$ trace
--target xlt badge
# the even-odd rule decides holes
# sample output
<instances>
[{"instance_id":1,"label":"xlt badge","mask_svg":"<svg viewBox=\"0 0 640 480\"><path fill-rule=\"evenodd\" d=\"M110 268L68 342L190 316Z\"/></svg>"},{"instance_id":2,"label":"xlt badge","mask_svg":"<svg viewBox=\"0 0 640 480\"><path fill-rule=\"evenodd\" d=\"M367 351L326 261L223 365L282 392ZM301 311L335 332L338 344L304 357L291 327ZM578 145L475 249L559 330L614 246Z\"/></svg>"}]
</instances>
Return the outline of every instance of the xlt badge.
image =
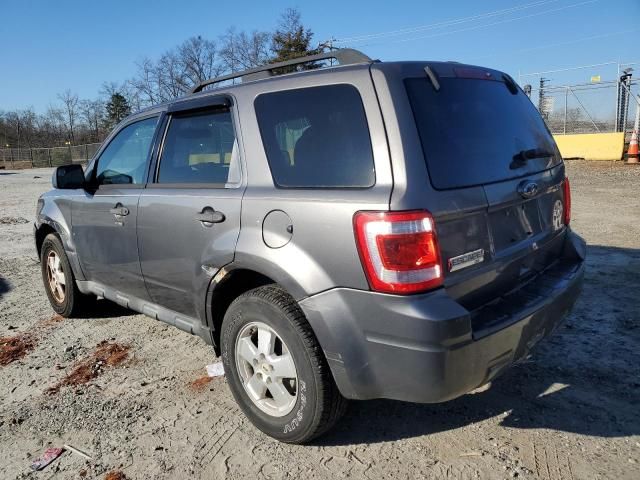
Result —
<instances>
[{"instance_id":1,"label":"xlt badge","mask_svg":"<svg viewBox=\"0 0 640 480\"><path fill-rule=\"evenodd\" d=\"M484 260L484 249L479 249L474 251L465 253L459 256L453 257L448 260L448 268L449 272L453 272L476 264L482 263Z\"/></svg>"}]
</instances>

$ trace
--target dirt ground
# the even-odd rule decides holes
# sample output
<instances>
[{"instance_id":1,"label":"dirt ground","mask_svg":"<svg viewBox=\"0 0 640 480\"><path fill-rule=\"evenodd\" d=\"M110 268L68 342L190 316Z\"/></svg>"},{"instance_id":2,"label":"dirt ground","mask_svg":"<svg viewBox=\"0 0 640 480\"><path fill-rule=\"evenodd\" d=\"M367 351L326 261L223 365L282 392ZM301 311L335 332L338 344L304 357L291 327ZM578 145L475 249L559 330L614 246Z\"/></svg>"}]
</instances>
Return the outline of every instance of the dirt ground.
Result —
<instances>
[{"instance_id":1,"label":"dirt ground","mask_svg":"<svg viewBox=\"0 0 640 480\"><path fill-rule=\"evenodd\" d=\"M32 224L38 195L50 188L50 170L0 171L0 346L3 352L0 364L0 478L127 478L131 479L216 478L314 479L327 478L445 478L640 479L640 167L571 161L567 165L573 191L573 227L588 240L589 256L584 293L563 328L555 336L540 344L530 360L510 370L488 389L441 405L418 405L387 401L354 402L337 428L308 447L280 444L257 431L239 412L223 378L206 379L205 365L216 361L213 351L196 337L100 300L94 318L68 320L54 317L43 290L39 266L33 259ZM48 448L66 444L86 452L93 460L68 451L41 472L31 472L30 463Z\"/></svg>"}]
</instances>

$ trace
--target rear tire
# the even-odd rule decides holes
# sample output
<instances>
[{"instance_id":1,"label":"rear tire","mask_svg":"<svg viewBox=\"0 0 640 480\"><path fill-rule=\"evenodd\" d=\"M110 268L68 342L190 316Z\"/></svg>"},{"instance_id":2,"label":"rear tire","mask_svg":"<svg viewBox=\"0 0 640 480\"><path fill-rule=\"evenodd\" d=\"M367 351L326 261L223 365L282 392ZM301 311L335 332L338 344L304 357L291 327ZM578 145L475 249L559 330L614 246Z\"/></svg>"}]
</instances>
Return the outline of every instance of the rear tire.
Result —
<instances>
[{"instance_id":1,"label":"rear tire","mask_svg":"<svg viewBox=\"0 0 640 480\"><path fill-rule=\"evenodd\" d=\"M241 295L232 302L225 315L222 325L221 340L222 358L229 386L237 402L245 414L256 427L268 435L283 442L300 444L307 442L329 430L346 411L347 401L338 391L321 348L303 313L295 300L279 286L273 284L256 288Z\"/></svg>"},{"instance_id":2,"label":"rear tire","mask_svg":"<svg viewBox=\"0 0 640 480\"><path fill-rule=\"evenodd\" d=\"M45 237L41 249L41 269L44 286L51 305L55 312L64 317L76 317L82 312L90 301L92 297L81 293L77 287L72 269L61 241L57 234L51 233Z\"/></svg>"}]
</instances>

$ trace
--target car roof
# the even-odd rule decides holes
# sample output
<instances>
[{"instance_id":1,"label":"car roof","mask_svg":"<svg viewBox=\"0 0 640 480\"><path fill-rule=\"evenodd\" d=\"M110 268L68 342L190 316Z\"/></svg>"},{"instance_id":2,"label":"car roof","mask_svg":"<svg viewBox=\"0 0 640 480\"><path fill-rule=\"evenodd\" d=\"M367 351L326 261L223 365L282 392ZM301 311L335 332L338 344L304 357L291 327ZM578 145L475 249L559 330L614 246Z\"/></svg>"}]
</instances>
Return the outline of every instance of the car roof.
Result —
<instances>
[{"instance_id":1,"label":"car roof","mask_svg":"<svg viewBox=\"0 0 640 480\"><path fill-rule=\"evenodd\" d=\"M193 92L174 99L147 107L127 117L122 123L129 123L138 119L166 111L170 106L194 99L227 94L242 91L245 87L253 86L257 83L269 84L286 78L325 75L335 72L355 71L372 68L380 70L389 75L412 76L422 71L425 66L430 66L440 75L449 76L454 69L463 68L482 69L501 76L502 72L478 66L449 61L401 61L383 62L371 59L362 53L351 49L339 49L333 51L299 58L274 64L270 64L231 74L225 75L204 81L194 87ZM273 73L279 69L332 58L339 59L340 64L314 69L275 74ZM227 83L236 79L241 81L237 83ZM208 88L218 83L222 85Z\"/></svg>"}]
</instances>

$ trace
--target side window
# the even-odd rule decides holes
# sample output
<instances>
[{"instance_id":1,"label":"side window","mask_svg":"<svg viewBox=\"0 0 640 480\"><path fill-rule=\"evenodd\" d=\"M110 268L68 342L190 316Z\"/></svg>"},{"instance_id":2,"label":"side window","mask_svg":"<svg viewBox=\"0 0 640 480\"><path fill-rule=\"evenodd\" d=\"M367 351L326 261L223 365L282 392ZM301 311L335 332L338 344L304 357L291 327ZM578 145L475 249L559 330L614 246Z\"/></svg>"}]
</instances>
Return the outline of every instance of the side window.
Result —
<instances>
[{"instance_id":1,"label":"side window","mask_svg":"<svg viewBox=\"0 0 640 480\"><path fill-rule=\"evenodd\" d=\"M329 188L370 187L375 183L375 171L370 137L362 101L357 89L351 85L342 84L291 90L260 95L255 101L255 108L265 150L275 183L281 187Z\"/></svg>"},{"instance_id":2,"label":"side window","mask_svg":"<svg viewBox=\"0 0 640 480\"><path fill-rule=\"evenodd\" d=\"M98 185L117 184L141 184L144 180L149 152L158 118L152 117L129 125L120 131L101 154L97 162L95 178Z\"/></svg>"},{"instance_id":3,"label":"side window","mask_svg":"<svg viewBox=\"0 0 640 480\"><path fill-rule=\"evenodd\" d=\"M157 183L204 183L225 185L239 183L240 179L239 159L231 112L227 109L218 109L211 111L175 115L171 118L165 139L158 172Z\"/></svg>"}]
</instances>

